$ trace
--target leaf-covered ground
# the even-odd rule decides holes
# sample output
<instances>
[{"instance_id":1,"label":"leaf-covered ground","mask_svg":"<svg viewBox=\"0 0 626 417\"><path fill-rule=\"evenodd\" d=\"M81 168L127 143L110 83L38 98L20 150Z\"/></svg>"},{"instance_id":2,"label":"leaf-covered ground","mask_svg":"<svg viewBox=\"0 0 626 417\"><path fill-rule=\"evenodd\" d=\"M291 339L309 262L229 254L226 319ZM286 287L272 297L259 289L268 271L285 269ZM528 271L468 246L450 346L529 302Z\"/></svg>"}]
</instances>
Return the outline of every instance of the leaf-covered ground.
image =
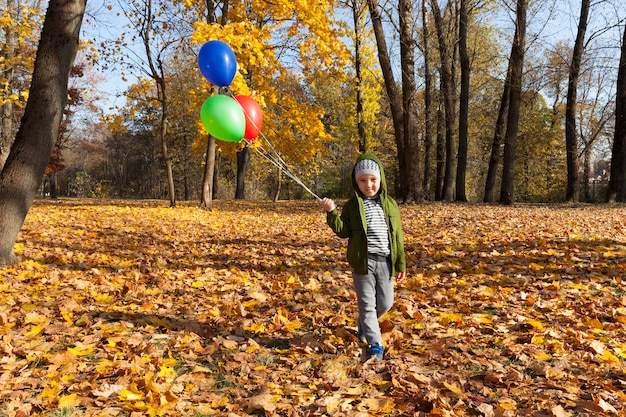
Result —
<instances>
[{"instance_id":1,"label":"leaf-covered ground","mask_svg":"<svg viewBox=\"0 0 626 417\"><path fill-rule=\"evenodd\" d=\"M0 416L388 416L626 416L626 207L505 207L428 204L402 207L409 275L397 285L395 308L381 321L388 352L383 362L364 362L363 347L355 336L356 301L344 255L345 243L333 235L316 203L216 202L217 209L208 213L190 205L171 209L158 202L62 200L35 203L28 216L16 245L22 262L0 269Z\"/></svg>"}]
</instances>

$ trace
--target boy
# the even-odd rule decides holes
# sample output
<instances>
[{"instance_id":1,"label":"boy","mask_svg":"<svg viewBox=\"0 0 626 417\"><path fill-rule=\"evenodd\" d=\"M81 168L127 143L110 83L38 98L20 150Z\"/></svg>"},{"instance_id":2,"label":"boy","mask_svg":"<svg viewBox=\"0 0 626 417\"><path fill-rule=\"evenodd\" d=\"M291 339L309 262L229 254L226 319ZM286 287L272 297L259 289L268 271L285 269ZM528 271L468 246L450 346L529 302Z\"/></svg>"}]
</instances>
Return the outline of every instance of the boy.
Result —
<instances>
[{"instance_id":1,"label":"boy","mask_svg":"<svg viewBox=\"0 0 626 417\"><path fill-rule=\"evenodd\" d=\"M397 202L387 194L387 186L382 165L378 157L371 153L365 153L359 157L353 169L352 183L356 193L346 203L340 215L333 200L328 198L322 199L321 204L327 215L327 223L339 237L348 238L347 257L351 269L358 301L358 338L368 344L368 357L383 360L384 350L378 319L391 308L394 298L393 276L400 280L406 276L406 268L401 221Z\"/></svg>"}]
</instances>

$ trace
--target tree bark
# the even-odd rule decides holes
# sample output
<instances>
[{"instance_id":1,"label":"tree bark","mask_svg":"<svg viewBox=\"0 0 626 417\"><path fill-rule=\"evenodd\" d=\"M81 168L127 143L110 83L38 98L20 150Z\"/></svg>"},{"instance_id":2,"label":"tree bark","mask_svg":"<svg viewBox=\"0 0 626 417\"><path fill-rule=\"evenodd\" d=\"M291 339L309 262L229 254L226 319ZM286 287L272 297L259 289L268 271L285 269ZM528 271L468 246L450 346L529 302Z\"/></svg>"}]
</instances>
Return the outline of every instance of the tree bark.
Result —
<instances>
[{"instance_id":1,"label":"tree bark","mask_svg":"<svg viewBox=\"0 0 626 417\"><path fill-rule=\"evenodd\" d=\"M202 185L202 191L200 207L209 210L213 210L213 179L215 166L216 144L216 140L213 136L209 135L207 145L204 174Z\"/></svg>"},{"instance_id":2,"label":"tree bark","mask_svg":"<svg viewBox=\"0 0 626 417\"><path fill-rule=\"evenodd\" d=\"M16 261L13 249L16 239L34 199L44 174L57 138L64 108L67 101L67 90L69 74L77 51L81 26L87 0L50 0L47 11L37 52L28 101L22 121L9 155L0 175L0 264L8 264Z\"/></svg>"},{"instance_id":3,"label":"tree bark","mask_svg":"<svg viewBox=\"0 0 626 417\"><path fill-rule=\"evenodd\" d=\"M454 197L454 180L455 168L454 163L456 156L454 142L456 113L455 110L455 98L454 83L452 69L452 52L446 37L446 32L444 28L444 20L438 4L438 0L431 0L435 24L439 46L440 62L440 81L443 98L445 129L446 157L445 174L442 201L453 201Z\"/></svg>"},{"instance_id":4,"label":"tree bark","mask_svg":"<svg viewBox=\"0 0 626 417\"><path fill-rule=\"evenodd\" d=\"M426 200L430 200L431 196L431 156L433 144L433 121L432 78L430 60L429 30L427 11L427 0L422 0L422 14L423 32L422 36L423 42L424 72L424 98L425 128L424 151L424 163L423 192Z\"/></svg>"},{"instance_id":5,"label":"tree bark","mask_svg":"<svg viewBox=\"0 0 626 417\"><path fill-rule=\"evenodd\" d=\"M413 36L415 23L413 16L412 0L399 0L400 45L402 82L403 121L405 161L406 192L404 198L404 202L418 202L423 201L423 192L420 175L421 175L419 156L419 144L417 120L417 93L415 77L415 41Z\"/></svg>"},{"instance_id":6,"label":"tree bark","mask_svg":"<svg viewBox=\"0 0 626 417\"><path fill-rule=\"evenodd\" d=\"M437 116L436 121L437 125L436 134L436 178L435 197L435 201L439 201L443 200L444 187L445 171L445 125L444 116L440 106L437 110Z\"/></svg>"},{"instance_id":7,"label":"tree bark","mask_svg":"<svg viewBox=\"0 0 626 417\"><path fill-rule=\"evenodd\" d=\"M160 136L163 157L165 162L167 178L169 202L169 207L176 207L176 198L173 174L173 166L172 159L169 154L167 139L168 113L167 115L168 108L165 87L165 82L163 82L161 88L163 101L162 102L162 108Z\"/></svg>"},{"instance_id":8,"label":"tree bark","mask_svg":"<svg viewBox=\"0 0 626 417\"><path fill-rule=\"evenodd\" d=\"M251 153L250 147L246 144L241 150L237 152L237 165L236 186L235 199L241 200L245 199L245 175L249 166Z\"/></svg>"},{"instance_id":9,"label":"tree bark","mask_svg":"<svg viewBox=\"0 0 626 417\"><path fill-rule=\"evenodd\" d=\"M354 60L355 66L356 90L356 118L358 138L358 147L360 153L364 153L368 148L368 146L365 131L364 112L363 83L363 78L361 64L361 43L360 10L358 2L354 1L351 5L353 17L354 33L354 40L355 56Z\"/></svg>"},{"instance_id":10,"label":"tree bark","mask_svg":"<svg viewBox=\"0 0 626 417\"><path fill-rule=\"evenodd\" d=\"M524 55L526 28L527 0L518 0L516 10L516 23L515 34L511 51L510 64L511 69L510 80L510 99L508 111L503 164L502 182L500 196L500 204L513 205L514 197L515 161L516 155L517 139L520 111Z\"/></svg>"},{"instance_id":11,"label":"tree bark","mask_svg":"<svg viewBox=\"0 0 626 417\"><path fill-rule=\"evenodd\" d=\"M585 201L589 203L594 202L594 197L591 192L590 184L592 180L590 176L592 168L592 152L587 148L583 154L583 187L581 191L585 194L584 195Z\"/></svg>"},{"instance_id":12,"label":"tree bark","mask_svg":"<svg viewBox=\"0 0 626 417\"><path fill-rule=\"evenodd\" d=\"M611 160L610 178L606 201L609 202L626 202L626 27L623 36L617 82L615 120L615 128Z\"/></svg>"},{"instance_id":13,"label":"tree bark","mask_svg":"<svg viewBox=\"0 0 626 417\"><path fill-rule=\"evenodd\" d=\"M200 207L209 210L213 210L213 197L217 190L216 158L216 139L209 134L207 145L204 175L202 185L202 193L200 203ZM204 3L206 12L205 21L210 24L216 22L216 7L214 0L206 0ZM225 2L224 7L226 8L229 2ZM227 17L227 15L223 15L223 19ZM227 8L225 11L227 14Z\"/></svg>"},{"instance_id":14,"label":"tree bark","mask_svg":"<svg viewBox=\"0 0 626 417\"><path fill-rule=\"evenodd\" d=\"M162 64L162 60L159 58L155 64L152 54L153 47L151 38L153 14L152 7L152 0L146 0L145 4L146 8L144 18L146 23L141 25L142 29L141 37L143 38L144 47L150 71L150 75L155 82L157 88L158 100L161 105L160 136L162 155L165 164L167 179L169 202L170 207L176 207L176 199L173 175L172 160L169 154L167 139L168 113L168 99L165 80L165 74Z\"/></svg>"},{"instance_id":15,"label":"tree bark","mask_svg":"<svg viewBox=\"0 0 626 417\"><path fill-rule=\"evenodd\" d=\"M49 174L50 194L50 199L54 199L54 200L58 199L57 182L57 172L56 172Z\"/></svg>"},{"instance_id":16,"label":"tree bark","mask_svg":"<svg viewBox=\"0 0 626 417\"><path fill-rule=\"evenodd\" d=\"M280 166L278 167L276 191L273 200L274 202L278 202L280 198L281 190L282 192L282 178L283 168L284 167Z\"/></svg>"},{"instance_id":17,"label":"tree bark","mask_svg":"<svg viewBox=\"0 0 626 417\"><path fill-rule=\"evenodd\" d=\"M14 112L14 108L13 101L10 99L0 105L0 170L1 172L7 158L14 139L14 126L13 122ZM13 62L17 45L16 32L8 28L5 33L4 42L0 55L5 62ZM14 89L15 79L15 69L10 65L4 72L3 76L6 80L6 90L12 93ZM19 0L7 1L7 10L11 18L16 22L18 18L17 15L19 7Z\"/></svg>"},{"instance_id":18,"label":"tree bark","mask_svg":"<svg viewBox=\"0 0 626 417\"><path fill-rule=\"evenodd\" d=\"M566 201L577 202L580 200L578 143L576 128L577 96L578 83L584 49L584 42L588 20L590 5L590 0L581 0L581 6L580 17L570 66L565 117L566 156L567 160L567 182Z\"/></svg>"},{"instance_id":19,"label":"tree bark","mask_svg":"<svg viewBox=\"0 0 626 417\"><path fill-rule=\"evenodd\" d=\"M379 60L387 94L389 100L396 142L399 168L399 184L398 197L404 199L407 194L407 167L405 162L404 133L403 114L401 100L395 80L386 42L385 33L380 13L378 9L378 0L367 0L368 6L376 40Z\"/></svg>"},{"instance_id":20,"label":"tree bark","mask_svg":"<svg viewBox=\"0 0 626 417\"><path fill-rule=\"evenodd\" d=\"M495 188L497 180L497 174L501 159L503 142L506 131L507 118L510 99L510 85L511 61L509 61L509 65L506 76L498 114L496 122L489 163L485 186L484 199L482 200L486 203L496 203L495 192Z\"/></svg>"},{"instance_id":21,"label":"tree bark","mask_svg":"<svg viewBox=\"0 0 626 417\"><path fill-rule=\"evenodd\" d=\"M459 127L458 150L456 180L456 192L455 200L461 202L467 202L466 189L466 179L468 148L468 128L469 106L470 74L470 60L467 48L467 37L469 16L468 5L468 0L460 0L460 7L459 30L459 54L460 58L461 74L459 104Z\"/></svg>"}]
</instances>

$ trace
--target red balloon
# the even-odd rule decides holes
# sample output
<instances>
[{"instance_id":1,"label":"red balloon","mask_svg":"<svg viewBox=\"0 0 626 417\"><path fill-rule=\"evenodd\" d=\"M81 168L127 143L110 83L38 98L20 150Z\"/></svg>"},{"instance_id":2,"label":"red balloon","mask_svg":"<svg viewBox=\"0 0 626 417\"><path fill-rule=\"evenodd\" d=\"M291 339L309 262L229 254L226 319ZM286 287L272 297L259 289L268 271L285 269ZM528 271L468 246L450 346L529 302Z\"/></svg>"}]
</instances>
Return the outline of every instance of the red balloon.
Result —
<instances>
[{"instance_id":1,"label":"red balloon","mask_svg":"<svg viewBox=\"0 0 626 417\"><path fill-rule=\"evenodd\" d=\"M260 133L262 125L263 117L261 108L255 100L248 96L239 95L234 97L244 110L245 118L245 132L243 138L246 139L255 139Z\"/></svg>"}]
</instances>

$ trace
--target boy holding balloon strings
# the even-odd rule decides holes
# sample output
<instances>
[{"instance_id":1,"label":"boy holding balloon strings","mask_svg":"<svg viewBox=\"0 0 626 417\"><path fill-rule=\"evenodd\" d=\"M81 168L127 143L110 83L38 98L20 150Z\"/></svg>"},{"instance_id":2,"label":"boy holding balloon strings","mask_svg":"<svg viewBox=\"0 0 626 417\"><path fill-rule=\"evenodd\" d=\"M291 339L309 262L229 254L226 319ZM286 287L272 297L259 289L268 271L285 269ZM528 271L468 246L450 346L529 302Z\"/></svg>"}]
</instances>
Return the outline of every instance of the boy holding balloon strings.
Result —
<instances>
[{"instance_id":1,"label":"boy holding balloon strings","mask_svg":"<svg viewBox=\"0 0 626 417\"><path fill-rule=\"evenodd\" d=\"M357 295L359 316L358 321L358 336L361 341L368 344L367 357L382 360L384 356L384 348L378 319L391 308L394 298L393 276L400 280L405 278L406 265L403 242L403 235L399 209L396 201L388 195L383 166L375 154L365 153L358 158L352 172L352 183L356 193L345 203L340 215L333 200L325 197L321 201L322 208L327 212L327 223L339 237L348 238L347 259L352 270L355 291Z\"/></svg>"}]
</instances>

